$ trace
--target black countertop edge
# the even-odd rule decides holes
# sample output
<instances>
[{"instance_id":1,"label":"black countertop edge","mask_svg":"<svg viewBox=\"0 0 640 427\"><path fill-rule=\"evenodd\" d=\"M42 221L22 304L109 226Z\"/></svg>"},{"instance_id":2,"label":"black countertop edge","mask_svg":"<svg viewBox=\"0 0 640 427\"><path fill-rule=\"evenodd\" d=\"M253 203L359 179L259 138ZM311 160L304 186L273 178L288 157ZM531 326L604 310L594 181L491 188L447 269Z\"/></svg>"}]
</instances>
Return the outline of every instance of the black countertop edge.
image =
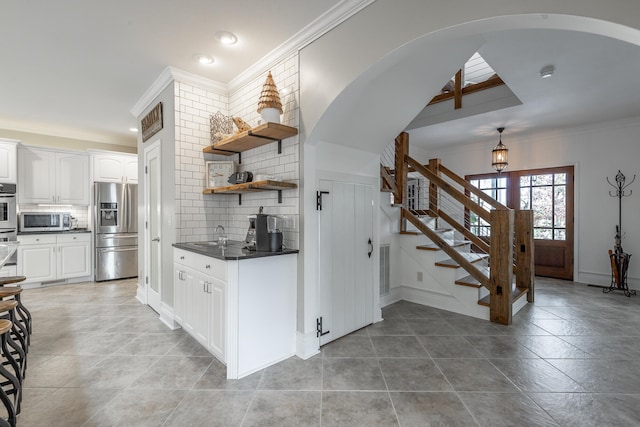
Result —
<instances>
[{"instance_id":1,"label":"black countertop edge","mask_svg":"<svg viewBox=\"0 0 640 427\"><path fill-rule=\"evenodd\" d=\"M20 231L16 234L19 235L26 235L47 234L61 234L84 233L91 233L92 231L93 230L85 229L71 229L71 230L49 231L26 231L28 232Z\"/></svg>"},{"instance_id":2,"label":"black countertop edge","mask_svg":"<svg viewBox=\"0 0 640 427\"><path fill-rule=\"evenodd\" d=\"M179 249L185 250L210 257L222 260L241 260L283 255L291 254L295 254L300 251L296 249L287 249L275 252L263 251L258 251L245 249L246 243L235 241L230 241L225 249L213 245L209 246L204 242L197 242L175 243L172 246Z\"/></svg>"}]
</instances>

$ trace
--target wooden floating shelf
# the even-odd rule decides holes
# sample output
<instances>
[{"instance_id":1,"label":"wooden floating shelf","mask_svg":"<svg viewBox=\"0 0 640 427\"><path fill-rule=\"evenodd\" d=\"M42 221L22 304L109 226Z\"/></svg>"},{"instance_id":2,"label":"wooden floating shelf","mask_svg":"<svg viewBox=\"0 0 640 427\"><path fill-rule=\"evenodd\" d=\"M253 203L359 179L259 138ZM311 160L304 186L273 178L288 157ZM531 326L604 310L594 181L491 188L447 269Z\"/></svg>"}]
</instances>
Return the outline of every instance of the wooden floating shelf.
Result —
<instances>
[{"instance_id":1,"label":"wooden floating shelf","mask_svg":"<svg viewBox=\"0 0 640 427\"><path fill-rule=\"evenodd\" d=\"M251 129L234 135L229 138L219 141L211 146L205 147L203 153L226 155L231 155L261 146L276 141L280 141L298 134L298 129L277 123L267 122Z\"/></svg>"},{"instance_id":2,"label":"wooden floating shelf","mask_svg":"<svg viewBox=\"0 0 640 427\"><path fill-rule=\"evenodd\" d=\"M297 188L297 184L289 182L268 180L250 182L222 187L218 187L204 190L202 194L240 194L253 192L281 190Z\"/></svg>"}]
</instances>

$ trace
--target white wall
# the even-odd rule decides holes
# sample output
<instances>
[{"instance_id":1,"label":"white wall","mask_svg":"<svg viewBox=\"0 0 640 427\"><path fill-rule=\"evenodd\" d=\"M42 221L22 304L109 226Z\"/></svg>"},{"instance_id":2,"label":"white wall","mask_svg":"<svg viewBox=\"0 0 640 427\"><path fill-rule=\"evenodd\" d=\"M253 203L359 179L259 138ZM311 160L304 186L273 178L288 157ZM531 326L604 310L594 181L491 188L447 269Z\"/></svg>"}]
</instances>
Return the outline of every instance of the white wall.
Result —
<instances>
[{"instance_id":1,"label":"white wall","mask_svg":"<svg viewBox=\"0 0 640 427\"><path fill-rule=\"evenodd\" d=\"M162 258L161 281L161 296L162 302L170 307L173 305L173 251L171 246L175 238L175 223L176 213L174 195L174 181L175 159L174 155L175 137L175 118L174 87L170 84L147 106L137 119L138 123L153 108L161 101L163 105L163 129L154 135L150 139L143 143L139 135L138 142L138 229L138 276L139 294L145 294L145 277L144 272L146 231L144 226L145 214L145 196L146 190L144 168L144 151L146 147L156 141L161 140L161 152L162 160L160 168L161 172L161 184L163 191L161 195L161 210L162 214L161 235Z\"/></svg>"},{"instance_id":2,"label":"white wall","mask_svg":"<svg viewBox=\"0 0 640 427\"><path fill-rule=\"evenodd\" d=\"M640 224L637 220L640 209L640 145L636 140L640 130L638 118L600 123L548 133L536 133L510 138L507 129L503 135L503 141L509 149L509 170L516 170L575 165L575 229L574 280L587 283L606 285L610 284L610 264L607 250L613 249L615 226L618 222L618 198L608 196L613 189L606 181L607 176L613 183L619 169L626 176L629 183L635 173L639 177L629 188L634 194L622 200L622 227L626 236L621 243L626 253L640 254ZM444 165L460 175L492 172L491 165L491 151L497 142L497 137L492 140L446 149L435 150L419 160L424 162L430 158L441 158ZM635 262L632 255L629 271L629 282L632 287L640 287L640 262Z\"/></svg>"},{"instance_id":3,"label":"white wall","mask_svg":"<svg viewBox=\"0 0 640 427\"><path fill-rule=\"evenodd\" d=\"M607 3L570 0L559 2L554 0L497 2L491 0L438 2L378 0L342 24L307 46L300 53L300 89L302 142L304 165L302 254L305 260L299 270L303 300L299 306L299 331L304 334L305 348L297 354L309 354L314 319L318 314L317 249L319 228L313 213L315 206L315 185L319 166L314 159L323 157L329 159L331 151L323 152L322 143L329 142L379 154L418 113L427 99L436 94L443 82L478 48L473 44L482 43L482 33L503 30L525 28L554 28L589 32L640 44L640 3L616 0ZM585 273L591 268L592 258L580 258L579 269ZM361 163L354 159L350 170L359 170ZM579 222L577 235L585 225ZM584 169L577 165L577 174Z\"/></svg>"}]
</instances>

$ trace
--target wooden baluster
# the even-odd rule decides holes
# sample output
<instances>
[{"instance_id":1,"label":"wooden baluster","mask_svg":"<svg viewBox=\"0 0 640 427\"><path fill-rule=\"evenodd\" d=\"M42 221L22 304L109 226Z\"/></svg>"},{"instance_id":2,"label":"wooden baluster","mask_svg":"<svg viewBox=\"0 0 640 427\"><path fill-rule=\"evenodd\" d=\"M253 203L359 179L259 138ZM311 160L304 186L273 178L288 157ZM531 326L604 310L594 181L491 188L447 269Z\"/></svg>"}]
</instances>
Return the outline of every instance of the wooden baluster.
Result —
<instances>
[{"instance_id":1,"label":"wooden baluster","mask_svg":"<svg viewBox=\"0 0 640 427\"><path fill-rule=\"evenodd\" d=\"M409 150L409 134L405 132L401 132L395 139L395 173L396 193L394 193L394 203L404 205L405 199L405 194L407 183L408 166L406 160ZM406 231L406 223L401 216L400 231Z\"/></svg>"},{"instance_id":2,"label":"wooden baluster","mask_svg":"<svg viewBox=\"0 0 640 427\"><path fill-rule=\"evenodd\" d=\"M437 216L437 213L439 209L438 200L438 189L437 185L430 181L429 184L429 208L430 212L429 215L433 217ZM440 176L439 171L441 160L439 159L430 159L428 167L431 172L436 176Z\"/></svg>"}]
</instances>

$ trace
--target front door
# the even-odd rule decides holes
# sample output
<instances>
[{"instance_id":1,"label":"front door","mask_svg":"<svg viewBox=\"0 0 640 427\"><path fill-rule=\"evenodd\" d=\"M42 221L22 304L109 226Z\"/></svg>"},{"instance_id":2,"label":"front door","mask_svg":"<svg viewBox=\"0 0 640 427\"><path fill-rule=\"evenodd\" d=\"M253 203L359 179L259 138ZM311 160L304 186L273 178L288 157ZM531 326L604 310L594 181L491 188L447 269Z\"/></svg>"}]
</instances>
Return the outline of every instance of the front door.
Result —
<instances>
[{"instance_id":1,"label":"front door","mask_svg":"<svg viewBox=\"0 0 640 427\"><path fill-rule=\"evenodd\" d=\"M536 275L569 280L573 280L573 184L573 166L512 172L513 194L513 208L533 210L534 214L534 241L535 271Z\"/></svg>"},{"instance_id":2,"label":"front door","mask_svg":"<svg viewBox=\"0 0 640 427\"><path fill-rule=\"evenodd\" d=\"M162 252L160 239L161 235L161 178L160 174L161 154L161 141L156 141L147 148L144 153L145 169L145 214L146 218L145 241L145 277L147 300L147 304L157 312L160 313L161 305L161 266Z\"/></svg>"},{"instance_id":3,"label":"front door","mask_svg":"<svg viewBox=\"0 0 640 427\"><path fill-rule=\"evenodd\" d=\"M534 240L535 274L541 276L573 280L574 228L573 220L574 216L574 166L505 172L501 174L488 174L469 176L465 177L470 183L508 207L515 209L534 210ZM469 227L474 234L488 239L490 226L480 218L469 216Z\"/></svg>"},{"instance_id":4,"label":"front door","mask_svg":"<svg viewBox=\"0 0 640 427\"><path fill-rule=\"evenodd\" d=\"M318 211L320 226L319 276L320 290L320 312L323 334L320 338L320 346L374 322L373 321L374 289L373 270L374 264L373 245L373 185L327 180L320 180L320 191L328 192L322 195L322 209Z\"/></svg>"}]
</instances>

